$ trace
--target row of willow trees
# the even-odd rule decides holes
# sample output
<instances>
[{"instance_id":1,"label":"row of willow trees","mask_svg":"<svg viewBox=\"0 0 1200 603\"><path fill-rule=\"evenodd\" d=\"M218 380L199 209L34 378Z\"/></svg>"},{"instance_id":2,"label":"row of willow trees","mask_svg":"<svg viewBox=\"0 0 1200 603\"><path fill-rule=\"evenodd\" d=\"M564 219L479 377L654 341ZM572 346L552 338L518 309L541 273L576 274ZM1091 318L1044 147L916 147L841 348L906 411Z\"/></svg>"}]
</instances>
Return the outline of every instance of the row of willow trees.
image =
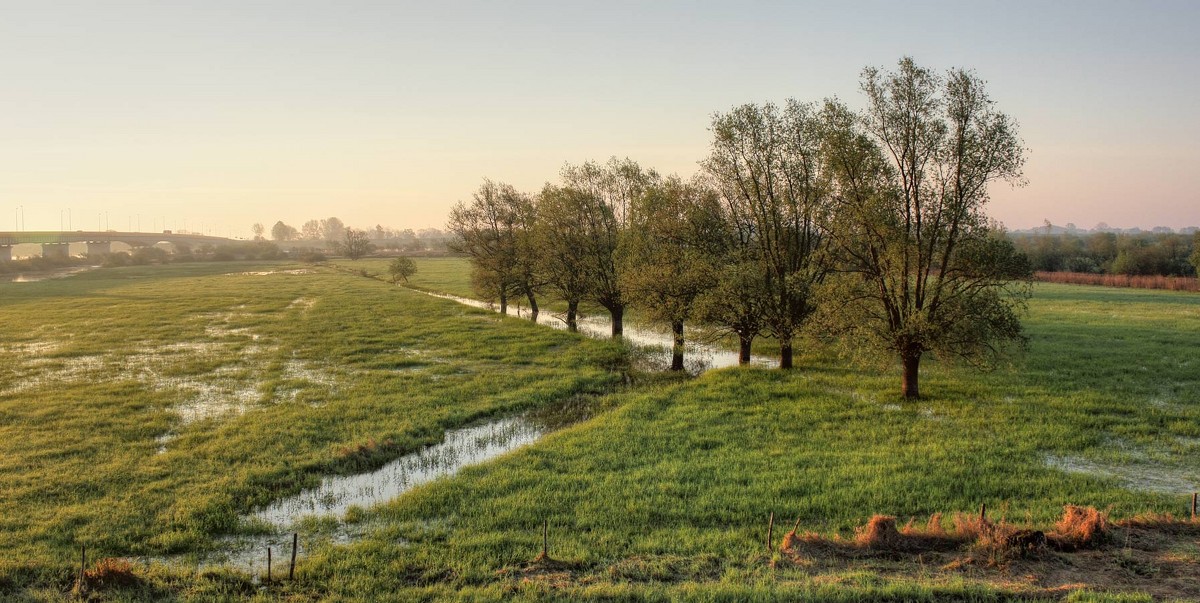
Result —
<instances>
[{"instance_id":1,"label":"row of willow trees","mask_svg":"<svg viewBox=\"0 0 1200 603\"><path fill-rule=\"evenodd\" d=\"M894 71L867 68L861 78L867 108L856 112L836 100L741 106L713 117L711 152L693 179L662 175L627 159L565 166L560 179L533 195L486 179L470 203L458 203L449 217L449 229L459 237L459 250L472 257L474 285L505 308L513 297L526 299L536 321L540 295L566 301L568 328L575 329L580 302L594 302L611 312L613 336L620 336L625 310L632 305L671 327L675 335L674 369L681 369L685 324L698 321L736 334L744 363L757 336L769 336L780 344L780 368L792 367L794 343L803 333L841 344L847 352L891 355L903 364L903 394L919 397L918 370L922 355L962 359L982 367L993 363L1011 345L1024 343L1019 317L1029 293L1030 265L984 215L989 184L1000 179L1019 184L1025 152L1013 122L987 97L982 80L970 71L933 72L905 57Z\"/></svg>"}]
</instances>

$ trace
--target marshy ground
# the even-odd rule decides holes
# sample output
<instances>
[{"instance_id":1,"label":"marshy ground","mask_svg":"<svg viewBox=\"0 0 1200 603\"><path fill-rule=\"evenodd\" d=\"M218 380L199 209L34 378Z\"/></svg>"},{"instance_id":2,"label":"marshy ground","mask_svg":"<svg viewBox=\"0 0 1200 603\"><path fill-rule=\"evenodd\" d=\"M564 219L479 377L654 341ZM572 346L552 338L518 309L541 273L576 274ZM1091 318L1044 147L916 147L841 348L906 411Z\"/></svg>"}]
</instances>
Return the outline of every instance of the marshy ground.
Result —
<instances>
[{"instance_id":1,"label":"marshy ground","mask_svg":"<svg viewBox=\"0 0 1200 603\"><path fill-rule=\"evenodd\" d=\"M225 263L102 269L52 281L0 284L0 596L17 600L55 600L72 596L82 545L91 559L120 558L94 570L93 599L491 600L495 599L700 600L1197 600L1188 590L1200 573L1200 537L1194 523L1131 521L1150 513L1183 515L1200 480L1200 295L1039 284L1026 321L1031 349L1010 367L988 374L929 363L920 402L900 399L896 370L854 367L813 346L788 374L758 366L712 371L685 380L638 376L625 349L326 267ZM376 472L452 435L572 400L586 400L589 412L537 433L534 443L443 478L417 483L383 504L328 501L335 512L283 522L268 511L329 484ZM1100 508L1113 522L1104 541L1082 551L1043 550L1016 556L983 556L968 543L927 552L846 546L875 513L925 523L932 513L974 512L983 503L1012 527L1050 532L1068 504ZM295 580L266 584L246 571L203 563L234 539L276 538L276 562L290 551L290 530L302 534ZM469 296L464 261L422 260L412 286ZM796 520L809 543L781 549L784 534ZM771 549L766 548L767 516L778 517ZM532 562L541 550L547 525L550 561ZM353 268L385 273L366 259Z\"/></svg>"}]
</instances>

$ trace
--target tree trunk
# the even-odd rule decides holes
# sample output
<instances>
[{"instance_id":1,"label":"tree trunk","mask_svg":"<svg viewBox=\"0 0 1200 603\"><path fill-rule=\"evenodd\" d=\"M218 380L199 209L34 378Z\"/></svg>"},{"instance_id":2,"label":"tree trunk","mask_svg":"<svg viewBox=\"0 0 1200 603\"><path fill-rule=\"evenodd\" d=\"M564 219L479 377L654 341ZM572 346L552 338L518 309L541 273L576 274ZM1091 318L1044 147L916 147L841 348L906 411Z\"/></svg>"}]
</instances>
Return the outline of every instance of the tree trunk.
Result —
<instances>
[{"instance_id":1,"label":"tree trunk","mask_svg":"<svg viewBox=\"0 0 1200 603\"><path fill-rule=\"evenodd\" d=\"M568 302L566 321L568 331L573 332L578 332L578 327L577 318L579 301L573 300Z\"/></svg>"},{"instance_id":2,"label":"tree trunk","mask_svg":"<svg viewBox=\"0 0 1200 603\"><path fill-rule=\"evenodd\" d=\"M503 315L507 315L507 292L502 290L499 295L500 299L500 313Z\"/></svg>"},{"instance_id":3,"label":"tree trunk","mask_svg":"<svg viewBox=\"0 0 1200 603\"><path fill-rule=\"evenodd\" d=\"M907 352L902 355L903 370L902 383L903 394L906 399L913 400L920 398L919 387L919 365L921 356L921 352Z\"/></svg>"},{"instance_id":4,"label":"tree trunk","mask_svg":"<svg viewBox=\"0 0 1200 603\"><path fill-rule=\"evenodd\" d=\"M624 305L619 305L610 308L610 312L612 321L612 328L611 332L613 338L620 338L623 333L623 321Z\"/></svg>"},{"instance_id":5,"label":"tree trunk","mask_svg":"<svg viewBox=\"0 0 1200 603\"><path fill-rule=\"evenodd\" d=\"M684 367L684 325L682 321L672 321L673 342L671 371L682 371Z\"/></svg>"},{"instance_id":6,"label":"tree trunk","mask_svg":"<svg viewBox=\"0 0 1200 603\"><path fill-rule=\"evenodd\" d=\"M530 318L535 323L537 322L539 311L535 295L532 291L526 291L526 295L530 305Z\"/></svg>"},{"instance_id":7,"label":"tree trunk","mask_svg":"<svg viewBox=\"0 0 1200 603\"><path fill-rule=\"evenodd\" d=\"M739 334L739 365L746 365L750 363L751 357L751 347L753 339L753 335L747 335Z\"/></svg>"},{"instance_id":8,"label":"tree trunk","mask_svg":"<svg viewBox=\"0 0 1200 603\"><path fill-rule=\"evenodd\" d=\"M793 349L792 342L790 339L786 341L781 341L780 348L780 369L789 369L793 368Z\"/></svg>"}]
</instances>

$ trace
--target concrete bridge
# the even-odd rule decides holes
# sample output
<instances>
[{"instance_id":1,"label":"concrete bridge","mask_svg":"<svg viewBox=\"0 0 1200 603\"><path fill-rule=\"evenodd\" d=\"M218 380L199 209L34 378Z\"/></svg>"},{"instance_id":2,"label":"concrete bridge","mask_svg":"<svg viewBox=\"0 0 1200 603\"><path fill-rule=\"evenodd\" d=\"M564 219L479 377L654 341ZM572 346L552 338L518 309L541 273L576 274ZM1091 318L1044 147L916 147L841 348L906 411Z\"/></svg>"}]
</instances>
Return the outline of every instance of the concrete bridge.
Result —
<instances>
[{"instance_id":1,"label":"concrete bridge","mask_svg":"<svg viewBox=\"0 0 1200 603\"><path fill-rule=\"evenodd\" d=\"M0 232L0 261L11 261L13 246L31 244L40 245L43 257L69 257L69 244L74 243L85 243L87 247L87 255L93 257L111 253L111 244L115 242L124 244L133 248L153 246L159 243L165 243L195 247L206 244L216 245L236 242L227 238L165 231L158 233L149 233L106 231L79 231L67 232L47 231L33 232Z\"/></svg>"}]
</instances>

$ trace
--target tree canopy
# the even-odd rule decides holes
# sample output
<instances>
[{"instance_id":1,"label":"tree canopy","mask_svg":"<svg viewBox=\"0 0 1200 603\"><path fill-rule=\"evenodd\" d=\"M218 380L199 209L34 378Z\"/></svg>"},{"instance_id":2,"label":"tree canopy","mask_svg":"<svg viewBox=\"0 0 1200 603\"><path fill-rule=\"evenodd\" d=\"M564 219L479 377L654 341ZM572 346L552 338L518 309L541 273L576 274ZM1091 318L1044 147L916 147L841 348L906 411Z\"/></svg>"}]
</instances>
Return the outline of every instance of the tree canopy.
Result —
<instances>
[{"instance_id":1,"label":"tree canopy","mask_svg":"<svg viewBox=\"0 0 1200 603\"><path fill-rule=\"evenodd\" d=\"M988 199L988 184L996 180L1020 181L1025 152L1012 121L994 108L981 80L971 72L954 69L941 76L904 58L895 71L866 68L862 85L868 101L866 110L857 117L835 101L827 104L825 111L828 130L826 148L838 203L830 223L842 277L828 292L827 312L848 342L896 353L903 365L903 392L906 397L919 397L918 373L921 357L929 351L944 359L962 358L984 367L997 358L1006 344L1024 342L1018 315L1029 292L1030 265L996 230L983 211Z\"/></svg>"},{"instance_id":2,"label":"tree canopy","mask_svg":"<svg viewBox=\"0 0 1200 603\"><path fill-rule=\"evenodd\" d=\"M919 397L919 364L926 353L987 368L1024 341L1019 316L1030 291L1030 263L985 215L989 185L1000 180L1020 185L1025 152L1013 121L995 107L978 75L958 68L937 74L904 57L894 70L867 68L861 76L866 108L856 112L837 100L741 105L713 117L711 149L699 177L689 183L622 158L564 166L557 184L546 184L536 197L486 179L470 205L460 203L451 214L450 228L459 238L459 250L471 256L480 291L500 298L502 310L511 293L523 293L536 313L536 293L548 290L568 303L567 324L574 329L580 302L592 301L611 313L613 336L620 336L627 306L639 306L647 318L669 324L676 338L672 368L681 369L684 323L699 319L738 335L742 362L749 362L753 339L765 333L780 344L780 368L793 366L793 345L802 336L839 342L848 350L900 360L904 396Z\"/></svg>"}]
</instances>

